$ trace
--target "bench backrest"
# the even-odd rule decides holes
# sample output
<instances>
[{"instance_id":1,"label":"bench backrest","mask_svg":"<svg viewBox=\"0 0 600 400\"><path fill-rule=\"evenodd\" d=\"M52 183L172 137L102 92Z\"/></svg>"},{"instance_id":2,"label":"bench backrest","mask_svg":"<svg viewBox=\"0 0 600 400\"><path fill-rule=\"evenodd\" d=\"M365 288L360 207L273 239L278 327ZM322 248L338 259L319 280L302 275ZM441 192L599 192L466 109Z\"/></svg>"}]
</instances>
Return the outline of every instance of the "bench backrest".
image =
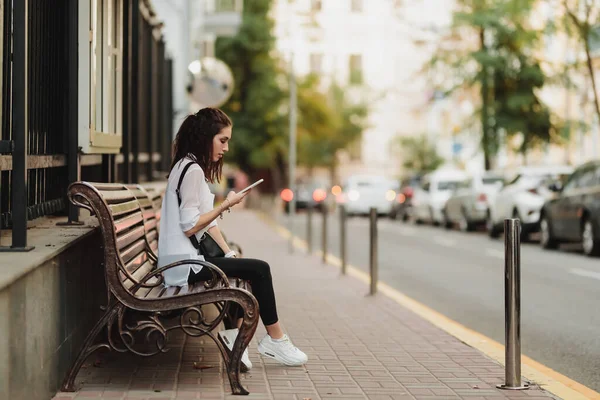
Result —
<instances>
[{"instance_id":1,"label":"bench backrest","mask_svg":"<svg viewBox=\"0 0 600 400\"><path fill-rule=\"evenodd\" d=\"M139 203L142 211L147 242L152 252L156 255L158 252L158 238L160 218L160 209L156 210L156 200L152 199L150 193L140 185L127 185L127 188L132 191ZM161 197L159 193L157 197ZM153 194L157 192L155 190Z\"/></svg>"},{"instance_id":2,"label":"bench backrest","mask_svg":"<svg viewBox=\"0 0 600 400\"><path fill-rule=\"evenodd\" d=\"M146 237L144 211L136 197L136 193L123 184L113 184L82 182L77 182L69 185L68 196L72 203L89 210L97 216L101 228L104 244L106 280L110 291L121 301L126 304L133 294L130 289L155 268ZM155 279L153 284L159 283Z\"/></svg>"}]
</instances>

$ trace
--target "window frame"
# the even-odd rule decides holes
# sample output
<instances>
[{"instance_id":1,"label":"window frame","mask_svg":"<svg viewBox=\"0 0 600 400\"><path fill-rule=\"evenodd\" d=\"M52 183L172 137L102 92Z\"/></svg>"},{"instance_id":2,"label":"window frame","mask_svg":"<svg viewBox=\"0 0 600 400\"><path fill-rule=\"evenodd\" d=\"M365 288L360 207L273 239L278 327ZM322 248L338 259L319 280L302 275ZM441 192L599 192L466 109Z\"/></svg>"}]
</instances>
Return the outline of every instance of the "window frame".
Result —
<instances>
[{"instance_id":1,"label":"window frame","mask_svg":"<svg viewBox=\"0 0 600 400\"><path fill-rule=\"evenodd\" d=\"M122 83L123 77L123 46L124 42L123 19L123 3L118 0L80 0L79 11L79 104L81 105L79 115L79 143L84 153L91 154L101 154L118 153L122 145L123 118L122 113L124 104Z\"/></svg>"}]
</instances>

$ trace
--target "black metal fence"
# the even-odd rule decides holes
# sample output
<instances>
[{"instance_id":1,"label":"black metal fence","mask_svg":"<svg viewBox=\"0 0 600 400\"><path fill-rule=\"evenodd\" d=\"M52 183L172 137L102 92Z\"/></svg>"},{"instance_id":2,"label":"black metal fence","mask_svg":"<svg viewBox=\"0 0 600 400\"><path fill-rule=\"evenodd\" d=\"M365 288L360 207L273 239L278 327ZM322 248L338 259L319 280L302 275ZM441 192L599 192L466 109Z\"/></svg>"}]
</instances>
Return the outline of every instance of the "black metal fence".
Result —
<instances>
[{"instance_id":1,"label":"black metal fence","mask_svg":"<svg viewBox=\"0 0 600 400\"><path fill-rule=\"evenodd\" d=\"M68 213L70 222L76 222L79 216L74 208L68 208L65 196L68 185L78 179L98 181L135 183L150 180L160 175L156 171L167 171L170 163L173 109L172 88L172 61L165 56L165 46L154 14L147 1L134 0L117 2L123 6L123 104L122 145L120 154L88 155L79 153L77 123L78 108L77 71L78 0L1 0L3 4L2 55L2 88L0 158L0 229L12 229L12 250L27 248L26 232L27 222L45 215ZM0 249L6 249L6 243L0 243Z\"/></svg>"}]
</instances>

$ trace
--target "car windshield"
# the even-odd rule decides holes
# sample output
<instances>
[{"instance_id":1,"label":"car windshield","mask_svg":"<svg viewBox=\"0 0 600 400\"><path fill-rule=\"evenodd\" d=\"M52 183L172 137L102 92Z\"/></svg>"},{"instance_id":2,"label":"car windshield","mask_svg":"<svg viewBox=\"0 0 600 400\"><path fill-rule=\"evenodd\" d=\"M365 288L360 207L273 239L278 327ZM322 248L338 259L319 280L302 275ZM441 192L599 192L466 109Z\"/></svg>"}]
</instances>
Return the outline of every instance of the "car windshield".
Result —
<instances>
[{"instance_id":1,"label":"car windshield","mask_svg":"<svg viewBox=\"0 0 600 400\"><path fill-rule=\"evenodd\" d=\"M442 191L445 190L453 190L459 185L460 181L442 181L438 182L438 190Z\"/></svg>"},{"instance_id":2,"label":"car windshield","mask_svg":"<svg viewBox=\"0 0 600 400\"><path fill-rule=\"evenodd\" d=\"M485 177L482 179L482 183L485 185L494 185L497 183L501 183L505 180L501 177Z\"/></svg>"}]
</instances>

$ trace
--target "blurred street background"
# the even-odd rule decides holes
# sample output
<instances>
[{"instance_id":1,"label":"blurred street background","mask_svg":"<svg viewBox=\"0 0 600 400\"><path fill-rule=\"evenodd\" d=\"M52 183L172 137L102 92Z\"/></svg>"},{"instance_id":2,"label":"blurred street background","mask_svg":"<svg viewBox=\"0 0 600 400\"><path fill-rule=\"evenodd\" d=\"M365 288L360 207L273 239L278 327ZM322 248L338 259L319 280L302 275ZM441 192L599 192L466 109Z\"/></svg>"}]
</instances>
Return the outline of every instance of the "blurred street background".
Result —
<instances>
[{"instance_id":1,"label":"blurred street background","mask_svg":"<svg viewBox=\"0 0 600 400\"><path fill-rule=\"evenodd\" d=\"M339 210L343 205L351 218L347 230L349 263L366 270L368 262L368 211L375 206L379 215L379 279L462 324L503 343L503 223L506 218L519 218L522 228L523 353L592 388L600 390L600 312L600 263L593 257L600 254L600 112L597 84L600 56L600 0L318 0L186 1L155 0L156 11L165 22L165 40L173 55L176 116L174 126L187 113L205 105L221 106L234 120L234 134L226 168L227 180L213 188L221 196L261 178L266 179L248 199L248 205L265 209L300 238L307 238L307 208L313 210L314 249L319 249L323 209L329 212L328 251L339 256Z\"/></svg>"},{"instance_id":2,"label":"blurred street background","mask_svg":"<svg viewBox=\"0 0 600 400\"><path fill-rule=\"evenodd\" d=\"M504 344L504 220L519 219L521 247L522 353L595 391L600 391L600 101L600 0L55 0L0 0L0 21L2 25L0 176L0 260L6 274L0 276L3 312L0 350L9 366L0 370L0 390L17 398L45 398L56 393L89 324L94 294L70 288L88 288L89 244L99 243L90 226L63 232L88 218L66 200L67 187L75 181L153 183L159 190L171 165L172 140L185 116L204 107L220 107L233 119L233 134L221 182L210 185L218 201L259 179L265 179L244 201L247 208L260 209L301 239L308 239L308 215L312 215L311 248L340 256L340 216L343 209L349 216L346 233L349 264L366 271L369 263L369 211L378 213L379 280L476 332ZM327 248L320 247L323 217L328 221ZM12 328L14 319L28 325Z\"/></svg>"}]
</instances>

